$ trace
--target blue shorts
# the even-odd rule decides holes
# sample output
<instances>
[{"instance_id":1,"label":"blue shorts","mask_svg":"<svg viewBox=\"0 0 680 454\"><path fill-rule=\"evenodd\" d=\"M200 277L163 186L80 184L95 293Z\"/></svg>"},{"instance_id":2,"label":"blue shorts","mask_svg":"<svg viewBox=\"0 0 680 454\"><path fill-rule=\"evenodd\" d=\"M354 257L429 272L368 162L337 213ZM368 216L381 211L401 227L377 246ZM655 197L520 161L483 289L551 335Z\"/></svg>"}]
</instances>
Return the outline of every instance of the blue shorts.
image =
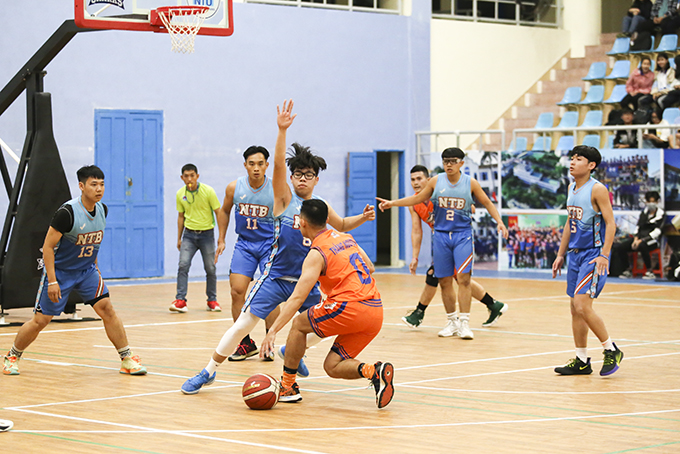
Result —
<instances>
[{"instance_id":1,"label":"blue shorts","mask_svg":"<svg viewBox=\"0 0 680 454\"><path fill-rule=\"evenodd\" d=\"M435 277L442 278L472 272L474 257L474 248L473 235L471 230L453 232L435 231L433 237L433 260L435 273Z\"/></svg>"},{"instance_id":2,"label":"blue shorts","mask_svg":"<svg viewBox=\"0 0 680 454\"><path fill-rule=\"evenodd\" d=\"M589 294L591 299L597 298L605 285L607 275L598 275L596 269L596 263L589 263L601 254L601 248L589 248L569 251L568 258L567 287L567 294L572 298L577 294Z\"/></svg>"},{"instance_id":3,"label":"blue shorts","mask_svg":"<svg viewBox=\"0 0 680 454\"><path fill-rule=\"evenodd\" d=\"M92 264L87 270L68 271L56 269L55 272L56 278L60 288L62 297L57 303L53 303L48 296L48 285L46 273L43 271L43 277L37 295L34 311L45 315L56 316L60 315L63 311L68 301L71 291L74 290L79 294L86 304L93 305L100 300L109 296L109 292L96 265Z\"/></svg>"},{"instance_id":4,"label":"blue shorts","mask_svg":"<svg viewBox=\"0 0 680 454\"><path fill-rule=\"evenodd\" d=\"M259 318L264 319L278 306L289 298L292 294L296 284L292 282L280 279L272 279L266 276L262 276L254 285L247 297L242 311L244 312L249 308L251 313ZM321 302L321 295L317 283L307 297L299 311L302 312Z\"/></svg>"},{"instance_id":5,"label":"blue shorts","mask_svg":"<svg viewBox=\"0 0 680 454\"><path fill-rule=\"evenodd\" d=\"M252 242L239 239L235 245L230 266L230 274L234 273L246 276L252 279L257 269L262 273L267 262L271 251L271 240L259 242Z\"/></svg>"}]
</instances>

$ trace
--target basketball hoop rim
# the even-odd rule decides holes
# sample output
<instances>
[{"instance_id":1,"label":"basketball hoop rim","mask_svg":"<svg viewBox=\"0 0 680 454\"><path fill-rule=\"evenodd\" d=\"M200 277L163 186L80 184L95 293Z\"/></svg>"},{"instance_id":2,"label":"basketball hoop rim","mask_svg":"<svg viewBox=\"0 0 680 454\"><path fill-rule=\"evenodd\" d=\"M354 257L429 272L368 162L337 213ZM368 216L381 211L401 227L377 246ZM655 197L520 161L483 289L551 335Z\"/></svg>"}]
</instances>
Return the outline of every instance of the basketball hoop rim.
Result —
<instances>
[{"instance_id":1,"label":"basketball hoop rim","mask_svg":"<svg viewBox=\"0 0 680 454\"><path fill-rule=\"evenodd\" d=\"M160 16L169 17L171 12L180 13L175 15L187 16L190 15L199 15L204 14L209 10L209 6L189 5L178 5L174 6L166 6L157 8L150 11L149 22L152 26L161 27L165 27Z\"/></svg>"}]
</instances>

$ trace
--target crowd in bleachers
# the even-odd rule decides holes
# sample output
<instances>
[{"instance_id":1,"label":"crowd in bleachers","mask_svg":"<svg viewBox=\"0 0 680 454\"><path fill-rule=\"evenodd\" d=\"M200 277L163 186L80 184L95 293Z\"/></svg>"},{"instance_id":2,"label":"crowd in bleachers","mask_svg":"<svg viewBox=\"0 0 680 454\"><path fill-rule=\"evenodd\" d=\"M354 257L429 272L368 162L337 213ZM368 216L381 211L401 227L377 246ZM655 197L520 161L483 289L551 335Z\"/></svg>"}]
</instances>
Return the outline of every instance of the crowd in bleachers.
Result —
<instances>
[{"instance_id":1,"label":"crowd in bleachers","mask_svg":"<svg viewBox=\"0 0 680 454\"><path fill-rule=\"evenodd\" d=\"M517 136L509 150L520 150L524 149L565 151L582 144L603 148L680 148L680 134L676 134L680 126L680 73L676 79L676 67L680 66L680 49L678 45L678 32L680 28L679 0L635 0L623 20L622 31L607 54L613 61L598 61L593 63L582 80L586 82L586 89L580 86L567 87L563 99L556 104L563 108L561 118L556 119L552 113L542 113L533 129L546 129L563 128L556 131L538 133L531 145L525 137ZM626 125L649 125L641 140L635 128L623 131L605 131L584 129L606 126ZM633 119L626 122L630 113ZM568 128L580 128L569 132Z\"/></svg>"},{"instance_id":2,"label":"crowd in bleachers","mask_svg":"<svg viewBox=\"0 0 680 454\"><path fill-rule=\"evenodd\" d=\"M508 254L509 268L529 268L550 269L556 257L556 254L559 249L562 228L547 227L537 228L521 228L516 225L508 227L509 234L508 238L505 242L505 247Z\"/></svg>"}]
</instances>

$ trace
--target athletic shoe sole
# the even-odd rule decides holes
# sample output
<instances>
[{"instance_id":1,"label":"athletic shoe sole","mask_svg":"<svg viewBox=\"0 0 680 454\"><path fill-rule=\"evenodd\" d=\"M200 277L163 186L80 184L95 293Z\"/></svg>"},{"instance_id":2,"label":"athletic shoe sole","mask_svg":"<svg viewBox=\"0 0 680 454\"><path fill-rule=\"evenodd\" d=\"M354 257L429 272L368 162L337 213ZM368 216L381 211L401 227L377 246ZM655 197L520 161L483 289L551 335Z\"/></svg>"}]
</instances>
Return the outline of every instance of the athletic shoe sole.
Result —
<instances>
[{"instance_id":1,"label":"athletic shoe sole","mask_svg":"<svg viewBox=\"0 0 680 454\"><path fill-rule=\"evenodd\" d=\"M245 355L238 355L235 353L231 355L228 357L228 361L233 362L243 361L250 357L255 356L259 354L259 348L249 352Z\"/></svg>"},{"instance_id":2,"label":"athletic shoe sole","mask_svg":"<svg viewBox=\"0 0 680 454\"><path fill-rule=\"evenodd\" d=\"M404 323L411 328L415 329L419 327L420 324L416 325L412 324L408 321L406 317L402 317L401 319L403 322Z\"/></svg>"},{"instance_id":3,"label":"athletic shoe sole","mask_svg":"<svg viewBox=\"0 0 680 454\"><path fill-rule=\"evenodd\" d=\"M197 389L192 391L185 390L182 386L181 391L181 392L186 395L193 395L198 393L203 386L209 386L214 383L214 382L216 378L216 374L214 374L212 378L202 385L202 387Z\"/></svg>"},{"instance_id":4,"label":"athletic shoe sole","mask_svg":"<svg viewBox=\"0 0 680 454\"><path fill-rule=\"evenodd\" d=\"M380 376L381 382L380 389L376 396L376 401L378 408L383 408L389 404L393 398L394 392L393 382L394 370L392 363L384 363L381 365Z\"/></svg>"},{"instance_id":5,"label":"athletic shoe sole","mask_svg":"<svg viewBox=\"0 0 680 454\"><path fill-rule=\"evenodd\" d=\"M0 419L0 432L8 431L8 430L12 429L12 428L14 424L12 421L8 420L4 420Z\"/></svg>"},{"instance_id":6,"label":"athletic shoe sole","mask_svg":"<svg viewBox=\"0 0 680 454\"><path fill-rule=\"evenodd\" d=\"M184 313L188 312L188 307L178 308L174 306L172 306L168 309L172 312L175 312Z\"/></svg>"},{"instance_id":7,"label":"athletic shoe sole","mask_svg":"<svg viewBox=\"0 0 680 454\"><path fill-rule=\"evenodd\" d=\"M607 376L611 375L617 371L618 371L619 367L619 365L622 361L624 356L622 351L620 351L621 355L619 362L615 366L615 368L610 371L604 373L602 372L600 372L601 377L602 376Z\"/></svg>"}]
</instances>

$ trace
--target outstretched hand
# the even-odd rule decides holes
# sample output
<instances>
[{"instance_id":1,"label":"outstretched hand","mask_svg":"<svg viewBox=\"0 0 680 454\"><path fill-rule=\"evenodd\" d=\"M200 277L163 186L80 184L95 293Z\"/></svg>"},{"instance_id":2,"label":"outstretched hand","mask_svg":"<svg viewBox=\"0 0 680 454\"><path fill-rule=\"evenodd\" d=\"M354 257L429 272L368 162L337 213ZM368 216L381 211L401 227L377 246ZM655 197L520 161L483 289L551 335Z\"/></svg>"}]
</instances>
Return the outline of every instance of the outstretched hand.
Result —
<instances>
[{"instance_id":1,"label":"outstretched hand","mask_svg":"<svg viewBox=\"0 0 680 454\"><path fill-rule=\"evenodd\" d=\"M292 114L292 110L294 104L292 99L288 100L289 101L284 100L281 110L277 104L277 124L280 129L286 130L292 125L293 121L296 116Z\"/></svg>"},{"instance_id":2,"label":"outstretched hand","mask_svg":"<svg viewBox=\"0 0 680 454\"><path fill-rule=\"evenodd\" d=\"M388 209L392 208L393 204L393 202L392 201L376 197L376 199L380 202L378 206L381 212L383 212L387 209Z\"/></svg>"}]
</instances>

